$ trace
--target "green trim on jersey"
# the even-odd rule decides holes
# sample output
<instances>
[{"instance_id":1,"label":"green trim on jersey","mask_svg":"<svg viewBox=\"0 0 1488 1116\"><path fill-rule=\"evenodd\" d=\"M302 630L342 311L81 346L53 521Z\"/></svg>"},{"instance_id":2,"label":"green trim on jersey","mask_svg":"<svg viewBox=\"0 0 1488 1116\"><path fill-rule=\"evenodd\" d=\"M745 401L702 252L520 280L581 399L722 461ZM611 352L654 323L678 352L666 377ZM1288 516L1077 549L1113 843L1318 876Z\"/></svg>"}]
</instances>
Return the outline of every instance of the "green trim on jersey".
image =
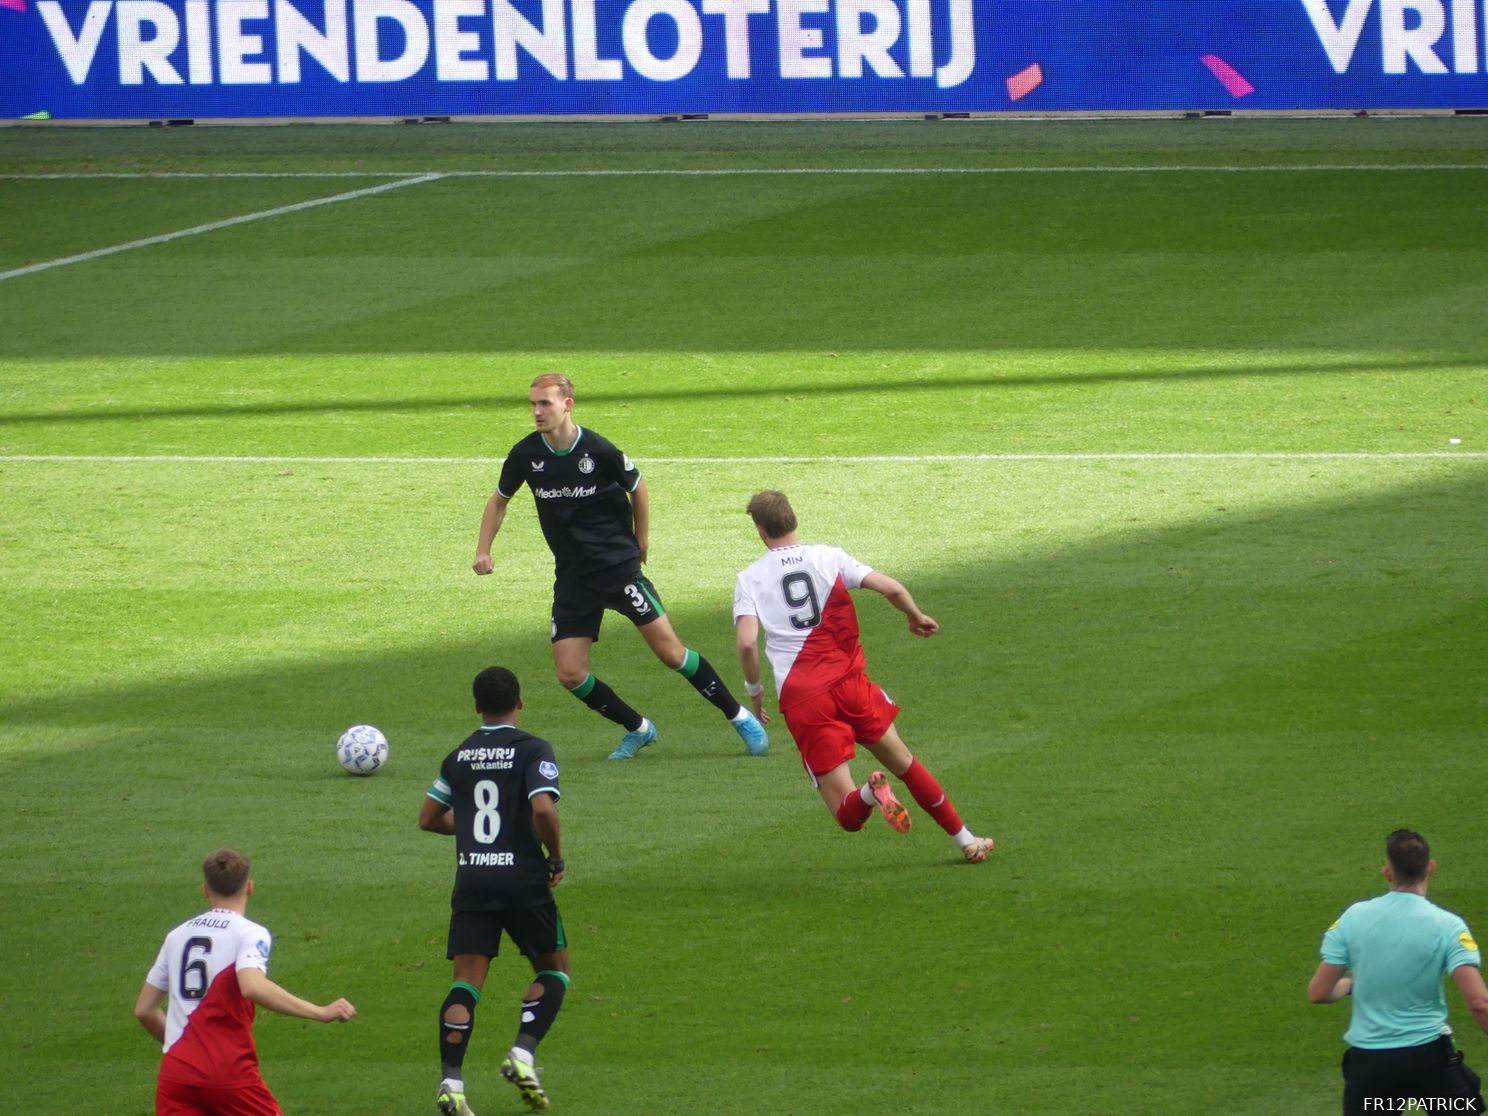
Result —
<instances>
[{"instance_id":1,"label":"green trim on jersey","mask_svg":"<svg viewBox=\"0 0 1488 1116\"><path fill-rule=\"evenodd\" d=\"M565 457L572 453L577 447L582 439L584 431L582 427L575 424L577 433L573 442L567 449L558 449L549 442L545 434L540 434L541 439L548 450L558 457Z\"/></svg>"},{"instance_id":2,"label":"green trim on jersey","mask_svg":"<svg viewBox=\"0 0 1488 1116\"><path fill-rule=\"evenodd\" d=\"M478 1005L481 998L481 990L468 983L461 981L456 981L452 983L451 990L458 988L465 988L472 996Z\"/></svg>"},{"instance_id":3,"label":"green trim on jersey","mask_svg":"<svg viewBox=\"0 0 1488 1116\"><path fill-rule=\"evenodd\" d=\"M701 658L696 651L686 647L683 662L675 670L690 680L697 672L700 666Z\"/></svg>"},{"instance_id":4,"label":"green trim on jersey","mask_svg":"<svg viewBox=\"0 0 1488 1116\"><path fill-rule=\"evenodd\" d=\"M597 684L597 680L593 674L589 673L581 683L570 690L573 695L581 699L587 698Z\"/></svg>"},{"instance_id":5,"label":"green trim on jersey","mask_svg":"<svg viewBox=\"0 0 1488 1116\"><path fill-rule=\"evenodd\" d=\"M567 948L566 935L561 914L555 907L556 933L556 950L563 950ZM565 985L568 983L565 977Z\"/></svg>"},{"instance_id":6,"label":"green trim on jersey","mask_svg":"<svg viewBox=\"0 0 1488 1116\"><path fill-rule=\"evenodd\" d=\"M535 974L536 978L545 975L550 975L556 977L563 985L567 989L571 983L569 974L554 970L542 970Z\"/></svg>"}]
</instances>

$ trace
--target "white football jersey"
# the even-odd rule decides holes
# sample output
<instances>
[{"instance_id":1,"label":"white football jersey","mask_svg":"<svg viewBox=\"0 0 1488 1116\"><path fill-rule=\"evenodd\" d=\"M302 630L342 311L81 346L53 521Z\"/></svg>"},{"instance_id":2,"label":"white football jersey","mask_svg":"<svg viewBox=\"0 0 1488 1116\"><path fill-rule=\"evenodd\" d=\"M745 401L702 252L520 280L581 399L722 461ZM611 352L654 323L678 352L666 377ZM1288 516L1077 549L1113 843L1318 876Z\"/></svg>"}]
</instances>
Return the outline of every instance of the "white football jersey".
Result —
<instances>
[{"instance_id":1,"label":"white football jersey","mask_svg":"<svg viewBox=\"0 0 1488 1116\"><path fill-rule=\"evenodd\" d=\"M214 908L180 925L168 934L146 979L149 984L168 993L168 1002L162 1076L176 1080L212 1084L238 1084L249 1072L256 1072L257 1060L251 1029L255 1011L253 1003L243 998L237 982L237 971L251 968L266 972L273 939L267 929L234 911Z\"/></svg>"},{"instance_id":2,"label":"white football jersey","mask_svg":"<svg viewBox=\"0 0 1488 1116\"><path fill-rule=\"evenodd\" d=\"M757 617L766 635L766 649L782 706L799 697L826 689L865 664L856 614L849 590L859 587L873 569L839 548L815 544L796 545L769 550L737 576L733 618L749 615Z\"/></svg>"}]
</instances>

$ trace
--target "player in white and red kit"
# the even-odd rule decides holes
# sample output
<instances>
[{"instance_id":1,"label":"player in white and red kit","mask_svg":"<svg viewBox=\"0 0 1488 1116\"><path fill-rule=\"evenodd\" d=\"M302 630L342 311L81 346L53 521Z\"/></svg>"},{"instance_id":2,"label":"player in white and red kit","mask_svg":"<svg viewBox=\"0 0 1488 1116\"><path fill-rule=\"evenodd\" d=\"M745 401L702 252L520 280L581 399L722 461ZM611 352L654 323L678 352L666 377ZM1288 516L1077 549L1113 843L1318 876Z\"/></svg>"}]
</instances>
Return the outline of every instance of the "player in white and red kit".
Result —
<instances>
[{"instance_id":1,"label":"player in white and red kit","mask_svg":"<svg viewBox=\"0 0 1488 1116\"><path fill-rule=\"evenodd\" d=\"M292 1016L326 1022L350 1020L357 1012L344 998L323 1007L298 998L270 980L266 972L273 939L267 929L245 917L246 904L253 891L249 860L236 850L222 848L203 861L204 892L211 909L176 927L165 939L135 1004L135 1016L164 1049L156 1093L156 1116L282 1116L281 1109L261 1077L252 1032L256 1004Z\"/></svg>"},{"instance_id":2,"label":"player in white and red kit","mask_svg":"<svg viewBox=\"0 0 1488 1116\"><path fill-rule=\"evenodd\" d=\"M911 633L928 638L938 630L937 621L922 612L902 584L837 548L798 542L796 516L783 492L767 491L754 495L747 508L768 551L737 576L733 610L741 665L756 716L765 723L758 645L761 628L778 692L780 709L815 786L843 829L859 831L877 805L892 828L904 833L910 826L909 814L893 794L884 771L875 771L861 788L854 783L848 764L861 743L907 788L916 802L952 837L969 862L982 862L995 845L991 838L977 837L967 829L934 776L909 751L893 726L900 708L865 673L866 662L850 590L862 587L880 593L906 615Z\"/></svg>"}]
</instances>

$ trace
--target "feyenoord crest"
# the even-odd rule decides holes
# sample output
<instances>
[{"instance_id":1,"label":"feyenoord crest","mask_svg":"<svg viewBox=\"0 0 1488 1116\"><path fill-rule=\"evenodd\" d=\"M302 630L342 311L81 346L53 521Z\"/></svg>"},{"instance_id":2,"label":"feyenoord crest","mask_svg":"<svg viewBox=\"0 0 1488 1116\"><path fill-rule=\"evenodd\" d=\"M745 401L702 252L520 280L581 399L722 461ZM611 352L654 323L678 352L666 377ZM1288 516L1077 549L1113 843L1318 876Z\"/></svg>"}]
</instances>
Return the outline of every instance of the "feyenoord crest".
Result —
<instances>
[{"instance_id":1,"label":"feyenoord crest","mask_svg":"<svg viewBox=\"0 0 1488 1116\"><path fill-rule=\"evenodd\" d=\"M595 464L591 458L586 455L579 461L578 466L579 470L584 474L588 474L593 472L595 468Z\"/></svg>"}]
</instances>

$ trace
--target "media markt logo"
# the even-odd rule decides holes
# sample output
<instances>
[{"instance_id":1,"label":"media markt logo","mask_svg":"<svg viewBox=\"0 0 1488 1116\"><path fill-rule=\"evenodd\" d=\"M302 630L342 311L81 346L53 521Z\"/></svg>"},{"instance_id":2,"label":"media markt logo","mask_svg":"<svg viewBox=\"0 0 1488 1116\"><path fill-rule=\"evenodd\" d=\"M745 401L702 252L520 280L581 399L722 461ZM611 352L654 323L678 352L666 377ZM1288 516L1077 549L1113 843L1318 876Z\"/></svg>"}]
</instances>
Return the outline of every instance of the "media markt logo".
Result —
<instances>
[{"instance_id":1,"label":"media markt logo","mask_svg":"<svg viewBox=\"0 0 1488 1116\"><path fill-rule=\"evenodd\" d=\"M566 486L559 488L548 488L534 487L533 492L539 499L584 498L594 495L597 491L597 485L583 487L576 487Z\"/></svg>"}]
</instances>

